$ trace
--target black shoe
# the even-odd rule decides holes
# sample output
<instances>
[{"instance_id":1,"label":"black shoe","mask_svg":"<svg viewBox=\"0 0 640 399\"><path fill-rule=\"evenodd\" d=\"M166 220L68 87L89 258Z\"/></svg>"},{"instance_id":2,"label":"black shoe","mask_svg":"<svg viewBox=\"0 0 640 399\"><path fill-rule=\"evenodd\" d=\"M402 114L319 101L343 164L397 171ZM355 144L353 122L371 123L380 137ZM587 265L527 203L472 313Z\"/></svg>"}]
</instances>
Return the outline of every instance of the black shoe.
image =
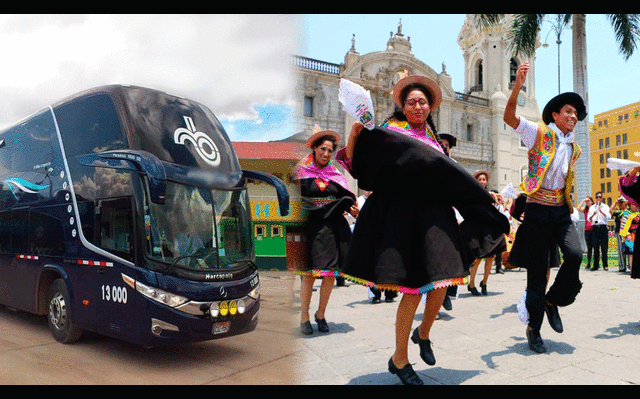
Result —
<instances>
[{"instance_id":1,"label":"black shoe","mask_svg":"<svg viewBox=\"0 0 640 399\"><path fill-rule=\"evenodd\" d=\"M394 301L394 300L397 296L398 295L397 292L393 291L385 291L385 302L389 303Z\"/></svg>"},{"instance_id":2,"label":"black shoe","mask_svg":"<svg viewBox=\"0 0 640 399\"><path fill-rule=\"evenodd\" d=\"M388 364L388 368L389 372L398 376L404 385L424 385L423 381L419 378L417 374L409 363L401 369L395 366L392 358L390 358Z\"/></svg>"},{"instance_id":3,"label":"black shoe","mask_svg":"<svg viewBox=\"0 0 640 399\"><path fill-rule=\"evenodd\" d=\"M481 282L480 285L482 294L484 295L488 295L487 286Z\"/></svg>"},{"instance_id":4,"label":"black shoe","mask_svg":"<svg viewBox=\"0 0 640 399\"><path fill-rule=\"evenodd\" d=\"M588 270L592 271L595 271L599 269L599 267L594 266L594 267Z\"/></svg>"},{"instance_id":5,"label":"black shoe","mask_svg":"<svg viewBox=\"0 0 640 399\"><path fill-rule=\"evenodd\" d=\"M546 349L543 341L540 335L539 331L534 331L528 328L526 330L526 334L529 346L531 350L537 353L546 353Z\"/></svg>"},{"instance_id":6,"label":"black shoe","mask_svg":"<svg viewBox=\"0 0 640 399\"><path fill-rule=\"evenodd\" d=\"M547 316L549 323L553 330L559 333L563 333L563 327L561 319L558 311L558 307L555 305L551 305L547 303L545 306L545 312Z\"/></svg>"},{"instance_id":7,"label":"black shoe","mask_svg":"<svg viewBox=\"0 0 640 399\"><path fill-rule=\"evenodd\" d=\"M306 321L306 322L300 324L300 329L302 334L305 335L309 335L313 334L313 330L310 321Z\"/></svg>"},{"instance_id":8,"label":"black shoe","mask_svg":"<svg viewBox=\"0 0 640 399\"><path fill-rule=\"evenodd\" d=\"M420 348L420 355L423 360L429 365L435 365L436 360L431 347L431 341L428 339L424 340L419 337L419 332L417 327L413 332L411 338L412 342L418 344Z\"/></svg>"},{"instance_id":9,"label":"black shoe","mask_svg":"<svg viewBox=\"0 0 640 399\"><path fill-rule=\"evenodd\" d=\"M450 297L447 295L446 295L443 302L443 305L442 305L445 310L450 311L452 310L452 303Z\"/></svg>"},{"instance_id":10,"label":"black shoe","mask_svg":"<svg viewBox=\"0 0 640 399\"><path fill-rule=\"evenodd\" d=\"M475 296L479 296L481 295L475 287L470 287L470 285L467 286L469 292L471 292L471 294Z\"/></svg>"},{"instance_id":11,"label":"black shoe","mask_svg":"<svg viewBox=\"0 0 640 399\"><path fill-rule=\"evenodd\" d=\"M319 319L318 320L317 315L314 315L315 320L318 326L318 331L323 332L329 332L328 323L327 325L326 319Z\"/></svg>"}]
</instances>

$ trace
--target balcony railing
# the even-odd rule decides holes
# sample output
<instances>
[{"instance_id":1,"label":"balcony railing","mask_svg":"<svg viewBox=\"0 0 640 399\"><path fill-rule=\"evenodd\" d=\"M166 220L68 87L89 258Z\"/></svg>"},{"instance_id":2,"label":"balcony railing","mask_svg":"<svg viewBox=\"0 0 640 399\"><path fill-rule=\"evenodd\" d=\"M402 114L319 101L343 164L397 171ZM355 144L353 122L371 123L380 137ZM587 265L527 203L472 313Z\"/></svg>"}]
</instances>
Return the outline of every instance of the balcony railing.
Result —
<instances>
[{"instance_id":1,"label":"balcony railing","mask_svg":"<svg viewBox=\"0 0 640 399\"><path fill-rule=\"evenodd\" d=\"M456 99L459 101L463 101L482 106L484 106L488 107L489 105L489 99L487 99L463 93L456 92Z\"/></svg>"},{"instance_id":2,"label":"balcony railing","mask_svg":"<svg viewBox=\"0 0 640 399\"><path fill-rule=\"evenodd\" d=\"M340 71L340 64L331 63L301 56L293 55L292 58L292 65L302 68L337 75L339 75Z\"/></svg>"}]
</instances>

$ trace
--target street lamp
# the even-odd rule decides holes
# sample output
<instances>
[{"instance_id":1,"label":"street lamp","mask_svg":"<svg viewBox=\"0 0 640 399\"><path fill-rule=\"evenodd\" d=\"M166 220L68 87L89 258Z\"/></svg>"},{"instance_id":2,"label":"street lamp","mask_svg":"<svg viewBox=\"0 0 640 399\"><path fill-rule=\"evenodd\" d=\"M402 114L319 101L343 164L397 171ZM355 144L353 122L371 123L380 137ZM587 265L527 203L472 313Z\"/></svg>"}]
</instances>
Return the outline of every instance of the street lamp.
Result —
<instances>
[{"instance_id":1,"label":"street lamp","mask_svg":"<svg viewBox=\"0 0 640 399\"><path fill-rule=\"evenodd\" d=\"M568 22L564 15L560 14L556 14L556 22L550 21L552 27L556 34L556 38L557 38L556 42L558 46L558 58L557 62L558 66L558 95L561 92L560 87L560 44L562 43L561 38L561 32L565 29ZM547 35L543 47L546 48L549 46L546 42L549 34L552 31L550 30Z\"/></svg>"}]
</instances>

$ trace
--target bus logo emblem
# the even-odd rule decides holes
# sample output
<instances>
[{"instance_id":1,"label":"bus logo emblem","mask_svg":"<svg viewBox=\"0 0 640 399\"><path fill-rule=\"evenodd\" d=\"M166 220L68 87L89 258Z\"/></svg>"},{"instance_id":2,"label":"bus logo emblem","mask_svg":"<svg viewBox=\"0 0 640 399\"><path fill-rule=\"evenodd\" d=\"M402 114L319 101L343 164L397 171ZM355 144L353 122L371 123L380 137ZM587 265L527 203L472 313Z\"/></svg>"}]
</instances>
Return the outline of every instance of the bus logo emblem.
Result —
<instances>
[{"instance_id":1,"label":"bus logo emblem","mask_svg":"<svg viewBox=\"0 0 640 399\"><path fill-rule=\"evenodd\" d=\"M202 132L197 131L194 123L192 117L183 116L187 128L180 127L174 131L174 143L184 145L187 140L191 142L201 158L210 165L216 167L220 164L220 152L211 138Z\"/></svg>"}]
</instances>

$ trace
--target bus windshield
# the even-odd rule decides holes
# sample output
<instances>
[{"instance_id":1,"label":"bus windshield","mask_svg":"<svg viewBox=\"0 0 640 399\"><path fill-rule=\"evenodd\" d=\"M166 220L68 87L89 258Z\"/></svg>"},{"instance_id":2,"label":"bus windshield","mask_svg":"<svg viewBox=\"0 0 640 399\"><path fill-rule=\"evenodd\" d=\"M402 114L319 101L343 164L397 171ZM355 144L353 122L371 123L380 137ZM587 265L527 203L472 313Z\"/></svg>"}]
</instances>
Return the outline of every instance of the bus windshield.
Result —
<instances>
[{"instance_id":1,"label":"bus windshield","mask_svg":"<svg viewBox=\"0 0 640 399\"><path fill-rule=\"evenodd\" d=\"M166 200L163 205L153 203L147 200L145 206L145 231L148 244L148 256L154 260L158 260L168 264L166 268L177 267L184 269L206 271L232 268L251 259L250 226L248 199L246 189L232 191L201 188L167 181Z\"/></svg>"}]
</instances>

